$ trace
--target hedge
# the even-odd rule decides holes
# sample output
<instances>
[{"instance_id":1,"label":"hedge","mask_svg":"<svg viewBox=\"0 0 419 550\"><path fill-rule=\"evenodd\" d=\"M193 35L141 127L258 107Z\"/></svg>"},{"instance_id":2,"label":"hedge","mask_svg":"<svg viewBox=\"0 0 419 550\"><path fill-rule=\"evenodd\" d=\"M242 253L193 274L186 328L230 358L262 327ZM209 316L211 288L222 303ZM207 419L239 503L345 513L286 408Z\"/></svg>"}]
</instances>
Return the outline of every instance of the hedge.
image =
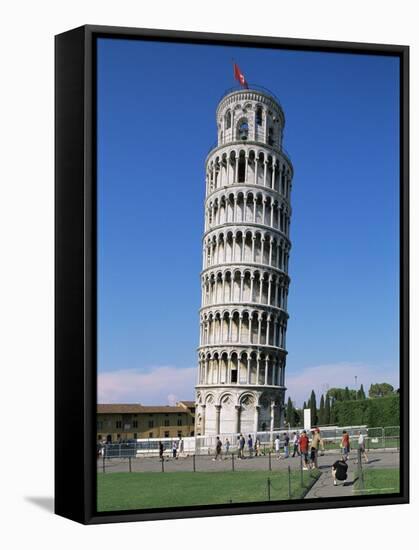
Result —
<instances>
[{"instance_id":1,"label":"hedge","mask_svg":"<svg viewBox=\"0 0 419 550\"><path fill-rule=\"evenodd\" d=\"M399 395L386 397L365 399L363 400L334 402L333 409L335 421L338 426L365 425L372 427L395 426L400 425L400 404Z\"/></svg>"}]
</instances>

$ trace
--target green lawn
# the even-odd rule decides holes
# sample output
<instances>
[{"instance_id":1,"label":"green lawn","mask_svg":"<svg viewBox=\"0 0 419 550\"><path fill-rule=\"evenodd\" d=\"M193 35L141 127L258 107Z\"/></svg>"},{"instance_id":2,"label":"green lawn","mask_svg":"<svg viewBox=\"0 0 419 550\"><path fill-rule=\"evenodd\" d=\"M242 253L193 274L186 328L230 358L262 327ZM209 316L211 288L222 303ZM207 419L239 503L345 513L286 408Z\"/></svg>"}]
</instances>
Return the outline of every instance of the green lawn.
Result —
<instances>
[{"instance_id":1,"label":"green lawn","mask_svg":"<svg viewBox=\"0 0 419 550\"><path fill-rule=\"evenodd\" d=\"M398 493L400 489L399 468L373 469L368 469L363 471L364 483L364 489L362 489L362 485L359 479L357 481L354 487L354 494L379 494Z\"/></svg>"},{"instance_id":2,"label":"green lawn","mask_svg":"<svg viewBox=\"0 0 419 550\"><path fill-rule=\"evenodd\" d=\"M259 502L268 500L267 480L270 479L270 500L289 500L289 493L288 472L244 471L246 472L183 472L161 473L97 473L98 486L97 503L98 511L116 511L147 508L153 508L251 502ZM304 472L304 488L301 487L300 472L291 472L291 498L302 498L317 478L318 472Z\"/></svg>"}]
</instances>

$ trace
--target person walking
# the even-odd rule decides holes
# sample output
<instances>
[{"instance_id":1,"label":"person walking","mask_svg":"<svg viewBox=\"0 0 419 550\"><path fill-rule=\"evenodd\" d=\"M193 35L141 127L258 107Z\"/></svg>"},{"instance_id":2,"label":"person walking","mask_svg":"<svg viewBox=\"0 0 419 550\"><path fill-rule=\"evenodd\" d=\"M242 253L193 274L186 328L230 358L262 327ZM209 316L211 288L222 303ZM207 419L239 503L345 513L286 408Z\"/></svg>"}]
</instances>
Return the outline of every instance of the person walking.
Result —
<instances>
[{"instance_id":1,"label":"person walking","mask_svg":"<svg viewBox=\"0 0 419 550\"><path fill-rule=\"evenodd\" d=\"M289 446L290 438L288 432L285 432L284 435L284 458L289 458Z\"/></svg>"},{"instance_id":2,"label":"person walking","mask_svg":"<svg viewBox=\"0 0 419 550\"><path fill-rule=\"evenodd\" d=\"M240 455L239 458L243 459L245 458L244 455L245 439L243 435L244 434L240 434L239 445L239 451Z\"/></svg>"},{"instance_id":3,"label":"person walking","mask_svg":"<svg viewBox=\"0 0 419 550\"><path fill-rule=\"evenodd\" d=\"M292 457L295 457L296 453L299 457L300 455L300 448L299 450L300 437L299 433L295 432L293 434L293 453Z\"/></svg>"},{"instance_id":4,"label":"person walking","mask_svg":"<svg viewBox=\"0 0 419 550\"><path fill-rule=\"evenodd\" d=\"M172 444L172 455L174 459L177 459L177 443L175 439Z\"/></svg>"},{"instance_id":5,"label":"person walking","mask_svg":"<svg viewBox=\"0 0 419 550\"><path fill-rule=\"evenodd\" d=\"M362 431L358 431L358 440L359 458L360 462L362 459L362 455L365 459L365 462L368 463L368 457L366 451L365 444L365 440L364 435L360 432Z\"/></svg>"},{"instance_id":6,"label":"person walking","mask_svg":"<svg viewBox=\"0 0 419 550\"><path fill-rule=\"evenodd\" d=\"M213 460L214 461L218 459L221 460L221 454L222 444L220 439L218 435L216 438L215 457Z\"/></svg>"},{"instance_id":7,"label":"person walking","mask_svg":"<svg viewBox=\"0 0 419 550\"><path fill-rule=\"evenodd\" d=\"M253 455L253 440L251 435L249 434L247 443L248 447L249 457L252 457Z\"/></svg>"},{"instance_id":8,"label":"person walking","mask_svg":"<svg viewBox=\"0 0 419 550\"><path fill-rule=\"evenodd\" d=\"M179 456L183 455L184 449L184 439L183 441L182 436L179 436L178 447L178 454Z\"/></svg>"},{"instance_id":9,"label":"person walking","mask_svg":"<svg viewBox=\"0 0 419 550\"><path fill-rule=\"evenodd\" d=\"M224 446L225 448L225 454L224 458L227 459L228 455L229 455L230 443L228 438L226 438Z\"/></svg>"},{"instance_id":10,"label":"person walking","mask_svg":"<svg viewBox=\"0 0 419 550\"><path fill-rule=\"evenodd\" d=\"M275 451L277 460L281 459L280 458L280 440L279 435L277 435L274 444L275 442Z\"/></svg>"},{"instance_id":11,"label":"person walking","mask_svg":"<svg viewBox=\"0 0 419 550\"><path fill-rule=\"evenodd\" d=\"M257 436L255 443L255 455L256 457L260 455L260 440Z\"/></svg>"},{"instance_id":12,"label":"person walking","mask_svg":"<svg viewBox=\"0 0 419 550\"><path fill-rule=\"evenodd\" d=\"M162 462L164 459L163 454L164 450L164 446L162 441L159 441L159 457Z\"/></svg>"},{"instance_id":13,"label":"person walking","mask_svg":"<svg viewBox=\"0 0 419 550\"><path fill-rule=\"evenodd\" d=\"M304 463L303 470L308 470L309 465L308 458L309 444L309 440L307 434L308 433L304 430L301 435L299 441L300 451L303 458Z\"/></svg>"},{"instance_id":14,"label":"person walking","mask_svg":"<svg viewBox=\"0 0 419 550\"><path fill-rule=\"evenodd\" d=\"M310 467L313 469L314 468L318 469L318 452L320 445L321 442L320 431L317 427L313 431L313 435L312 440L310 446L310 459L311 463Z\"/></svg>"},{"instance_id":15,"label":"person walking","mask_svg":"<svg viewBox=\"0 0 419 550\"><path fill-rule=\"evenodd\" d=\"M342 458L345 462L348 460L350 451L350 438L348 432L345 430L343 430L342 435L341 444L342 454Z\"/></svg>"}]
</instances>

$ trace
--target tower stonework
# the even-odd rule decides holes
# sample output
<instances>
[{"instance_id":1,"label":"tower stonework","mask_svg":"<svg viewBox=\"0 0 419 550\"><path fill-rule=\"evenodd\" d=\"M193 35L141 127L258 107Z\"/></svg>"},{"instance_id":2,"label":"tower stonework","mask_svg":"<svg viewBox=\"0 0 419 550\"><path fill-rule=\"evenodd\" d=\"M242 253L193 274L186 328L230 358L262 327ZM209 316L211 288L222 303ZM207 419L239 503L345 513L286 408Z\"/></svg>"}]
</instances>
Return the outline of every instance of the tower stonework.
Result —
<instances>
[{"instance_id":1,"label":"tower stonework","mask_svg":"<svg viewBox=\"0 0 419 550\"><path fill-rule=\"evenodd\" d=\"M289 283L288 262L291 244L289 237L291 209L290 198L293 167L282 146L285 118L281 106L272 94L254 89L242 89L225 94L216 109L217 143L206 158L205 230L203 240L202 299L200 313L200 335L198 377L196 388L196 415L195 434L202 435L246 433L277 430L283 423L285 387L287 300Z\"/></svg>"}]
</instances>

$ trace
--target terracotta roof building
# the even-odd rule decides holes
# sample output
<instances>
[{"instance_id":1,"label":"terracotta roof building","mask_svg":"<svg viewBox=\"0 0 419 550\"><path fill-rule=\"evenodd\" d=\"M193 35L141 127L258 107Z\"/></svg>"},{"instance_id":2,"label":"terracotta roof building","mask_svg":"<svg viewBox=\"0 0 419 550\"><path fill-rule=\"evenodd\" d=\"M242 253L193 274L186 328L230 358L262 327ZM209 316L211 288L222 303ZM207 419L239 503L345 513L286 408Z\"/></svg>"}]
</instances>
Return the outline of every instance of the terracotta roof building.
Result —
<instances>
[{"instance_id":1,"label":"terracotta roof building","mask_svg":"<svg viewBox=\"0 0 419 550\"><path fill-rule=\"evenodd\" d=\"M195 403L191 401L182 401L173 406L166 405L148 406L137 404L97 404L97 441L115 442L133 439L158 438L186 437L194 435L194 417Z\"/></svg>"}]
</instances>

